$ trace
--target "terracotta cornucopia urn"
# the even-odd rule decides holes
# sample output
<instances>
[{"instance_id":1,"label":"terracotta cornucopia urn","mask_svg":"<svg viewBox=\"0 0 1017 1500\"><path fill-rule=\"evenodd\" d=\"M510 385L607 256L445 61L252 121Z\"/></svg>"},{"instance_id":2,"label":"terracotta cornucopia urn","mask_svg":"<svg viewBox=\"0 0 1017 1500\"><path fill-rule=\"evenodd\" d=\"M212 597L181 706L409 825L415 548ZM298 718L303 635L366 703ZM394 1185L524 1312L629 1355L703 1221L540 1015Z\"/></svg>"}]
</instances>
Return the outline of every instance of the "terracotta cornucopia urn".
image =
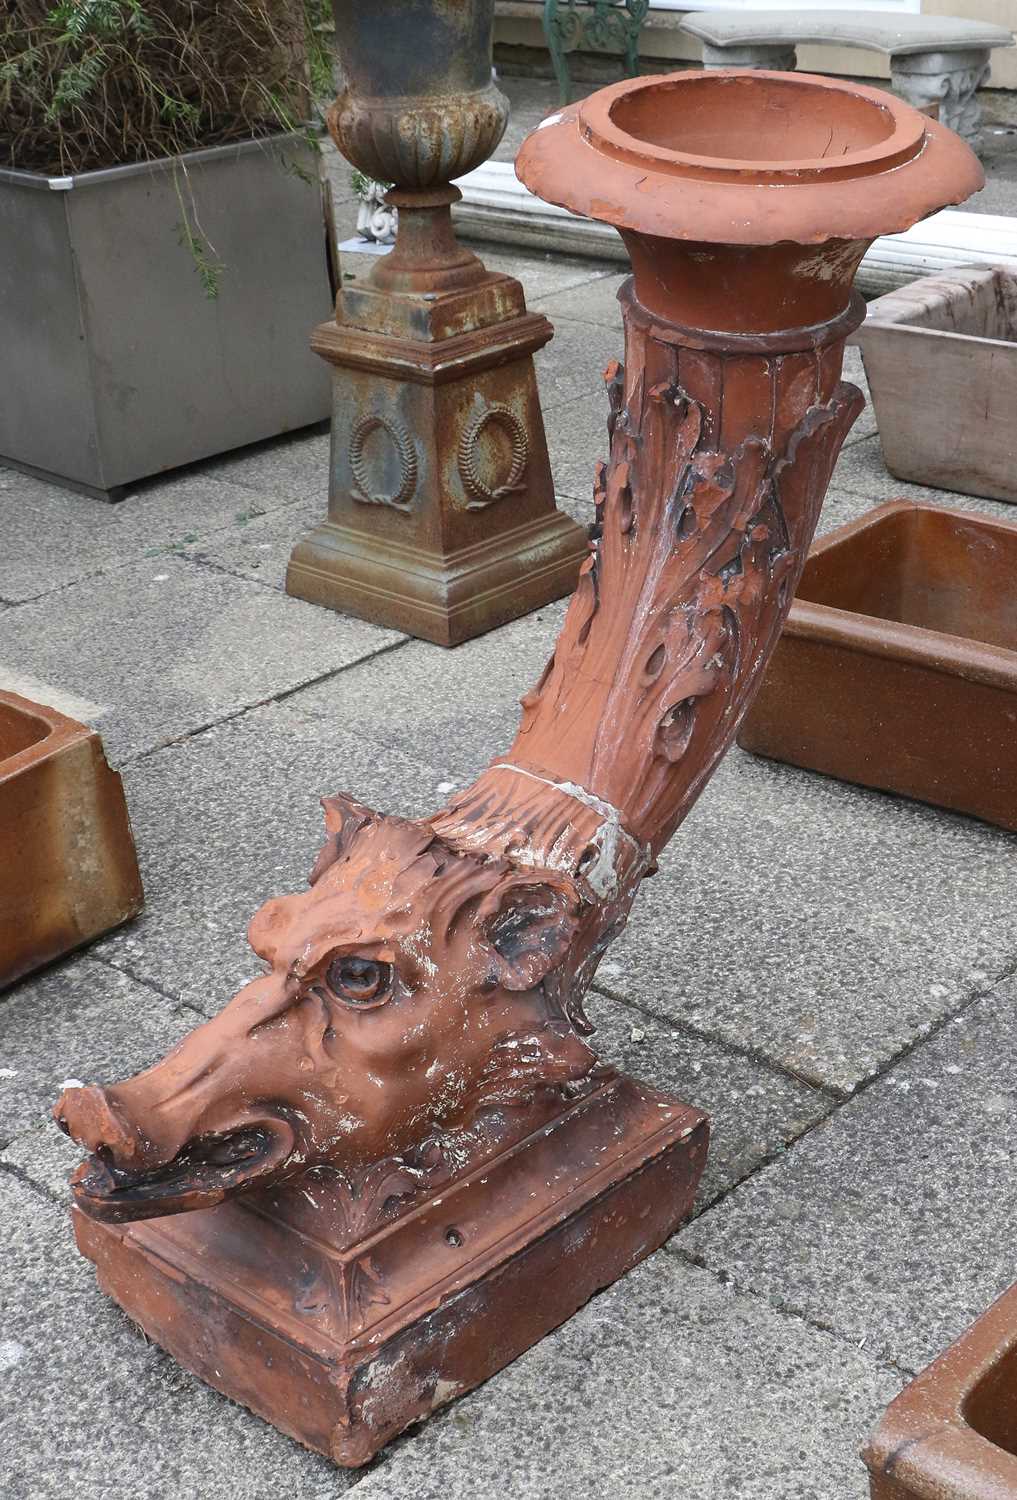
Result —
<instances>
[{"instance_id":1,"label":"terracotta cornucopia urn","mask_svg":"<svg viewBox=\"0 0 1017 1500\"><path fill-rule=\"evenodd\" d=\"M252 920L250 942L268 969L152 1070L109 1088L69 1089L55 1108L58 1121L92 1153L74 1177L75 1233L106 1291L186 1366L304 1442L348 1466L364 1462L395 1433L499 1369L669 1236L690 1208L705 1156L707 1120L696 1110L597 1061L582 1001L607 945L622 931L635 893L729 746L793 596L832 465L862 397L839 379L844 338L862 316L851 278L869 240L971 193L982 179L975 157L956 137L887 94L804 75L708 72L623 82L548 120L523 145L518 171L538 193L620 227L635 271L623 292L627 365L610 368L610 459L597 470L598 530L553 656L524 705L516 743L434 817L410 820L373 811L344 795L325 799L327 838L305 891L268 902Z\"/></svg>"}]
</instances>

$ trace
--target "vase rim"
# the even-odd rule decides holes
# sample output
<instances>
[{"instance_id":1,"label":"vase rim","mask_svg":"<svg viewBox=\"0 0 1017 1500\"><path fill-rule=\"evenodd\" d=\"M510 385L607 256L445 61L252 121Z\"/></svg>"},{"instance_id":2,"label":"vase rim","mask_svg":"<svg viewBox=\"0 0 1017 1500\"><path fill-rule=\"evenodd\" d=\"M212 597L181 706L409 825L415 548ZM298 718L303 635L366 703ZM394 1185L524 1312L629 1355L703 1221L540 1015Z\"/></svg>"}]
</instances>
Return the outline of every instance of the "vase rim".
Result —
<instances>
[{"instance_id":1,"label":"vase rim","mask_svg":"<svg viewBox=\"0 0 1017 1500\"><path fill-rule=\"evenodd\" d=\"M832 239L862 240L901 231L938 208L964 200L985 181L976 156L959 137L887 92L852 82L808 74L736 69L709 69L624 80L548 117L525 139L516 162L517 175L534 193L584 216L661 238L728 244L822 243Z\"/></svg>"}]
</instances>

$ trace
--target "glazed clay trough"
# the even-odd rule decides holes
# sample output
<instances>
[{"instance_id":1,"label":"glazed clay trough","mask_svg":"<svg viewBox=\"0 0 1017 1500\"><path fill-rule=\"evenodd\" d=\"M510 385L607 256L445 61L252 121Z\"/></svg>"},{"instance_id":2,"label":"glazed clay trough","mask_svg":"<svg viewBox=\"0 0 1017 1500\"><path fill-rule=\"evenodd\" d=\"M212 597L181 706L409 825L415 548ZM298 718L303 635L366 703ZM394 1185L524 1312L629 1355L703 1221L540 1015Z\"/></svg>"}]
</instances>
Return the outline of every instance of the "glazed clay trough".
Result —
<instances>
[{"instance_id":1,"label":"glazed clay trough","mask_svg":"<svg viewBox=\"0 0 1017 1500\"><path fill-rule=\"evenodd\" d=\"M886 465L896 477L915 483L1017 503L1017 277L1011 269L966 268L924 278L874 300L854 339L860 348L872 396Z\"/></svg>"},{"instance_id":2,"label":"glazed clay trough","mask_svg":"<svg viewBox=\"0 0 1017 1500\"><path fill-rule=\"evenodd\" d=\"M951 1346L893 1400L862 1456L869 1470L871 1500L1017 1500L1017 1284L1009 1289Z\"/></svg>"},{"instance_id":3,"label":"glazed clay trough","mask_svg":"<svg viewBox=\"0 0 1017 1500\"><path fill-rule=\"evenodd\" d=\"M821 538L811 550L784 632L738 740L745 749L844 779L973 815L1015 831L1017 825L1017 524L984 516L893 500Z\"/></svg>"},{"instance_id":4,"label":"glazed clay trough","mask_svg":"<svg viewBox=\"0 0 1017 1500\"><path fill-rule=\"evenodd\" d=\"M0 691L0 987L130 919L141 910L143 895L120 775L108 767L98 733L54 710L8 692Z\"/></svg>"},{"instance_id":5,"label":"glazed clay trough","mask_svg":"<svg viewBox=\"0 0 1017 1500\"><path fill-rule=\"evenodd\" d=\"M852 276L870 240L968 194L982 181L976 159L959 139L890 96L859 86L801 75L692 73L622 82L547 120L524 143L517 170L534 192L620 228L635 272L622 291L626 362L608 367L609 459L596 470L597 524L561 634L508 750L433 816L411 820L372 811L345 794L326 799L327 838L307 890L267 902L248 932L268 971L146 1073L111 1086L70 1088L56 1106L57 1121L91 1153L74 1178L76 1235L104 1287L153 1338L211 1383L341 1464L360 1465L403 1428L497 1371L668 1238L690 1209L705 1159L708 1120L691 1104L628 1079L596 1058L582 1001L604 952L624 928L633 899L730 744L787 613L840 446L863 401L840 377L844 340L863 314Z\"/></svg>"}]
</instances>

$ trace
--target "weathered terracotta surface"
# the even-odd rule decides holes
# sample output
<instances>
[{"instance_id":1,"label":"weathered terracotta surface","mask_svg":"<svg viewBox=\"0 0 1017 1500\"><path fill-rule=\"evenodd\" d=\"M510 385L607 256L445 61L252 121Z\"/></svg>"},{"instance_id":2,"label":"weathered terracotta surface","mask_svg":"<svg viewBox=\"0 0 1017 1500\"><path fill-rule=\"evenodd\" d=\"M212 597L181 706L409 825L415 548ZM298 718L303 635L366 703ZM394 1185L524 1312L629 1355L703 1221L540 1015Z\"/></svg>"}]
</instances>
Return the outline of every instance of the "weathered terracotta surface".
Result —
<instances>
[{"instance_id":1,"label":"weathered terracotta surface","mask_svg":"<svg viewBox=\"0 0 1017 1500\"><path fill-rule=\"evenodd\" d=\"M765 167L738 168L759 178L741 211L761 214L760 243L723 223L713 177L689 205L672 180L649 221L658 243L641 242L642 140L595 146L583 113L642 89L656 130L685 99L669 78L622 85L540 127L522 149L520 172L532 187L604 217L625 216L636 276L623 293L627 363L608 369L610 458L597 472L598 531L551 662L528 696L515 745L434 817L410 821L373 812L344 796L326 800L327 841L306 892L269 902L251 923L251 943L270 969L151 1071L113 1087L68 1090L55 1110L62 1125L93 1152L74 1180L81 1248L100 1264L103 1284L181 1360L340 1462L361 1462L404 1424L485 1377L667 1237L687 1210L702 1164L705 1122L685 1105L622 1080L591 1051L582 999L609 944L622 930L636 892L729 744L786 616L837 451L862 399L839 379L844 338L862 314L850 280L869 233L900 226L899 213L862 214L850 254L828 251L814 216L807 243L771 252ZM891 151L900 203L912 177L940 173L939 202L977 174L969 154L933 135L907 166ZM845 86L801 78L788 128L829 140ZM337 1329L333 1342L268 1373L266 1350L288 1337L308 1295L315 1315ZM351 1280L308 1268L310 1233L331 1264L353 1256L359 1297L391 1323L348 1323ZM482 1225L492 1247L450 1282L435 1281L436 1229L458 1253ZM928 125L896 101L858 91L893 140ZM774 81L758 73L738 101L769 127ZM721 285L754 287L756 254L770 265L765 301L728 300ZM584 174L612 181L622 207L582 197ZM466 1232L451 1205L476 1187L478 1212ZM714 266L687 276L680 236L695 227L689 261ZM814 166L851 186L843 156ZM411 1259L406 1281L388 1269L396 1246ZM200 1211L184 1221L150 1215ZM258 1311L240 1293L255 1286Z\"/></svg>"},{"instance_id":2,"label":"weathered terracotta surface","mask_svg":"<svg viewBox=\"0 0 1017 1500\"><path fill-rule=\"evenodd\" d=\"M862 1456L869 1470L872 1500L1017 1500L1017 1288L1012 1286L951 1346L892 1402Z\"/></svg>"},{"instance_id":3,"label":"weathered terracotta surface","mask_svg":"<svg viewBox=\"0 0 1017 1500\"><path fill-rule=\"evenodd\" d=\"M844 779L923 800L1017 830L1017 618L1013 582L1017 572L1017 523L895 500L824 536L813 547L777 651L738 738L743 748Z\"/></svg>"},{"instance_id":4,"label":"weathered terracotta surface","mask_svg":"<svg viewBox=\"0 0 1017 1500\"><path fill-rule=\"evenodd\" d=\"M107 766L99 734L50 708L0 690L0 987L132 918L142 909L143 894L120 775Z\"/></svg>"},{"instance_id":5,"label":"weathered terracotta surface","mask_svg":"<svg viewBox=\"0 0 1017 1500\"><path fill-rule=\"evenodd\" d=\"M237 1198L216 1209L111 1228L75 1211L77 1244L97 1265L100 1283L150 1335L208 1383L247 1405L308 1446L347 1466L361 1465L401 1429L490 1376L662 1242L691 1207L707 1148L707 1124L701 1113L610 1072L571 1104L549 1096L521 1110L509 1138L526 1123L533 1131L509 1147L493 1146L501 1123L492 1111L476 1127L472 1171L458 1171L436 1142L403 1163L385 1159L363 1177L322 1166L272 1191Z\"/></svg>"},{"instance_id":6,"label":"weathered terracotta surface","mask_svg":"<svg viewBox=\"0 0 1017 1500\"><path fill-rule=\"evenodd\" d=\"M336 34L347 85L328 116L331 133L346 158L372 177L396 184L386 200L399 207L399 229L392 253L377 260L367 282L340 287L334 321L315 330L311 347L334 368L329 516L294 548L287 574L287 591L298 596L450 647L572 591L586 549L583 529L556 508L532 357L554 334L547 318L528 312L519 281L489 271L455 239L449 208L462 195L449 181L485 160L503 135L509 107L491 77L493 0L458 0L453 4L408 6L405 0L373 0L369 6L336 4Z\"/></svg>"}]
</instances>

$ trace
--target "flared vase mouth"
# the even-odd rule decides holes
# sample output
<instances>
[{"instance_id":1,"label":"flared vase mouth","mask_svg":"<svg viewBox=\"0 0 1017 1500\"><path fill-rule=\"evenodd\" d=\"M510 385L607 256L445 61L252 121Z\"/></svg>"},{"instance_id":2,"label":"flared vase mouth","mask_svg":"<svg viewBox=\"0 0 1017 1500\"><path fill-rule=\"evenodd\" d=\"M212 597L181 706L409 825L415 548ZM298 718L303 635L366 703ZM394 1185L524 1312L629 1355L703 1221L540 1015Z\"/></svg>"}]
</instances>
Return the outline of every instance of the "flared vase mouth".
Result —
<instances>
[{"instance_id":1,"label":"flared vase mouth","mask_svg":"<svg viewBox=\"0 0 1017 1500\"><path fill-rule=\"evenodd\" d=\"M666 238L733 244L818 243L831 239L861 240L900 231L936 209L969 197L985 180L976 157L960 138L889 93L859 84L806 74L725 68L625 80L547 118L525 139L517 160L518 177L540 197L621 228Z\"/></svg>"},{"instance_id":2,"label":"flared vase mouth","mask_svg":"<svg viewBox=\"0 0 1017 1500\"><path fill-rule=\"evenodd\" d=\"M807 75L736 71L710 71L669 77L649 83L602 91L579 105L579 125L586 138L617 159L649 164L665 174L765 184L840 179L883 171L913 159L923 148L925 118L888 94Z\"/></svg>"}]
</instances>

